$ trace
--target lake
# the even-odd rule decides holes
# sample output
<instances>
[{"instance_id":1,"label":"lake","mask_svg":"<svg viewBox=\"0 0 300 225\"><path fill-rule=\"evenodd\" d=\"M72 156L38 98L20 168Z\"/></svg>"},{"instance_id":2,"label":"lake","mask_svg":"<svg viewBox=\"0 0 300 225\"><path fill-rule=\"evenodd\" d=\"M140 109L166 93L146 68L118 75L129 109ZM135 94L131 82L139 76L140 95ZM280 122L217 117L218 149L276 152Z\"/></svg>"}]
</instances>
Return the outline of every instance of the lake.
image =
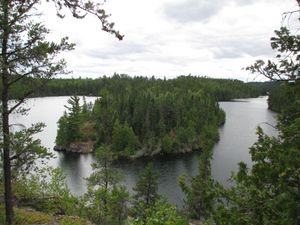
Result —
<instances>
[{"instance_id":1,"label":"lake","mask_svg":"<svg viewBox=\"0 0 300 225\"><path fill-rule=\"evenodd\" d=\"M230 176L231 172L236 170L238 162L243 161L247 163L251 166L251 159L249 153L249 148L257 139L255 134L257 126L261 126L269 135L276 135L276 130L271 126L276 124L276 114L267 108L267 97L259 97L261 98L240 99L236 101L226 102L220 102L220 106L226 113L226 123L220 129L220 141L214 146L214 150L212 164L212 174L215 179L227 186L231 184L227 181ZM82 155L58 153L53 151L57 128L57 120L62 116L65 109L64 106L67 102L68 97L45 97L28 99L25 106L31 109L27 116L13 115L11 119L12 123L21 123L26 126L30 126L32 123L43 122L47 125L43 132L36 136L41 139L43 145L55 154L56 158L49 160L49 165L62 168L66 175L66 181L72 193L76 195L82 195L86 190L85 179L92 171L90 164L94 161L93 154L88 154ZM178 185L178 177L184 174L188 176L196 176L198 169L198 161L199 151L193 153L169 157L160 157L153 160L154 167L160 172L159 185L159 193L164 196L172 203L182 207L184 197ZM122 161L113 166L124 175L123 183L131 193L140 173L148 162L144 158L132 161ZM97 97L87 97L87 102L93 102Z\"/></svg>"}]
</instances>

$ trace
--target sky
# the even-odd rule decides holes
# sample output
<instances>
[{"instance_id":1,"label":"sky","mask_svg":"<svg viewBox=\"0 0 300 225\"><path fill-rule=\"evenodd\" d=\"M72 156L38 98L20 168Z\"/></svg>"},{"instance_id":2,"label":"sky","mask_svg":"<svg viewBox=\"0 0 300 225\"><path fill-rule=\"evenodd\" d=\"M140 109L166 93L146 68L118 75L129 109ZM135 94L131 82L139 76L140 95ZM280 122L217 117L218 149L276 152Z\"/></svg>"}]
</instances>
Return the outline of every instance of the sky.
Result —
<instances>
[{"instance_id":1,"label":"sky","mask_svg":"<svg viewBox=\"0 0 300 225\"><path fill-rule=\"evenodd\" d=\"M115 28L125 36L121 42L112 35L102 31L98 19L90 15L81 20L73 18L67 11L64 19L58 18L52 2L45 3L40 7L43 13L42 20L51 31L49 39L58 41L60 37L68 36L71 42L76 44L75 50L62 54L68 64L68 68L73 73L64 77L98 78L104 75L111 76L115 73L126 74L133 76L154 76L158 78L174 78L181 75L192 75L222 78L239 79L245 81L262 81L263 77L258 77L242 69L252 64L258 59L274 58L275 54L270 45L270 37L274 35L274 30L279 28L282 22L282 13L298 9L297 5L295 0L150 0L106 0L103 6L110 15L109 21L115 22ZM295 22L296 18L291 18L286 24Z\"/></svg>"}]
</instances>

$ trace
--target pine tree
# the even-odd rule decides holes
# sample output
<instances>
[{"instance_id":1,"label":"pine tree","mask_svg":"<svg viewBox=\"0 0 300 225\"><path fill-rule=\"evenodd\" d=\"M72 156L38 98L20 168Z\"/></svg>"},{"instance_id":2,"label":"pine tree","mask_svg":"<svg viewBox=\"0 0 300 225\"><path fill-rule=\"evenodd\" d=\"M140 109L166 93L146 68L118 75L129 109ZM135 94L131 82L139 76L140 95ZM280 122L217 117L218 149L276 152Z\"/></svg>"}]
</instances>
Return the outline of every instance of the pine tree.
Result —
<instances>
[{"instance_id":1,"label":"pine tree","mask_svg":"<svg viewBox=\"0 0 300 225\"><path fill-rule=\"evenodd\" d=\"M0 60L1 88L2 120L3 161L4 181L5 197L6 219L7 224L12 224L13 220L12 188L11 179L11 149L10 114L14 112L23 102L39 88L43 87L48 79L58 74L62 75L66 73L65 68L66 64L64 60L59 60L57 56L60 52L74 49L74 44L68 43L68 38L62 38L59 43L50 42L46 40L46 35L50 32L39 20L38 5L43 1L37 0L16 1L6 0L0 1L0 45L1 49ZM96 4L91 1L56 0L52 0L56 7L58 15L63 18L62 10L66 8L71 10L73 16L77 18L83 18L88 14L92 14L99 18L102 25L102 30L111 33L121 40L123 37L119 32L114 29L114 24L107 21L108 16L100 4ZM15 104L9 105L8 100L12 98L16 99ZM21 85L27 89L18 88Z\"/></svg>"},{"instance_id":2,"label":"pine tree","mask_svg":"<svg viewBox=\"0 0 300 225\"><path fill-rule=\"evenodd\" d=\"M149 163L144 170L140 175L135 187L133 189L135 192L133 204L133 211L135 216L145 222L147 210L148 209L154 205L156 201L160 198L159 194L157 193L158 189L158 181L159 175L157 171L153 169L153 164Z\"/></svg>"},{"instance_id":3,"label":"pine tree","mask_svg":"<svg viewBox=\"0 0 300 225\"><path fill-rule=\"evenodd\" d=\"M122 225L127 217L127 203L129 196L129 194L125 187L119 185L120 177L119 173L114 169L111 168L111 164L115 158L109 146L102 146L96 150L96 162L92 166L94 171L87 180L88 182L88 191L85 196L88 203L87 207L89 216L94 222L98 224L109 225Z\"/></svg>"}]
</instances>

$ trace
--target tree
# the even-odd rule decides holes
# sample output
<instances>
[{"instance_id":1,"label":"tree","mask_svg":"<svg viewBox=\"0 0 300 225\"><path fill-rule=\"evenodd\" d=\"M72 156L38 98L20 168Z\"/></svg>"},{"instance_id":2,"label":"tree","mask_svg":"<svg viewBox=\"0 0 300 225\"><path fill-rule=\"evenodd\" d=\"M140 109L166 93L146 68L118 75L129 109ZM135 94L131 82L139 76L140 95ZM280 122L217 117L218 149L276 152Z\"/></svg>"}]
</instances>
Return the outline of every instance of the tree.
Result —
<instances>
[{"instance_id":1,"label":"tree","mask_svg":"<svg viewBox=\"0 0 300 225\"><path fill-rule=\"evenodd\" d=\"M21 177L25 177L32 171L37 171L39 166L36 164L36 160L39 159L39 163L43 164L47 160L54 156L46 150L48 148L43 147L40 140L34 138L34 135L42 131L42 130L45 125L42 123L37 123L28 128L21 129L20 131L13 132L10 139L12 148L10 160L11 161L12 179L15 180Z\"/></svg>"},{"instance_id":2,"label":"tree","mask_svg":"<svg viewBox=\"0 0 300 225\"><path fill-rule=\"evenodd\" d=\"M284 113L280 115L278 127L280 133L278 138L270 137L265 134L261 128L257 129L258 140L250 149L253 165L251 169L247 168L247 164L240 162L238 173L233 178L235 185L227 190L223 189L222 200L217 208L215 218L217 223L224 224L284 224L299 224L300 220L299 212L300 210L300 205L299 201L300 197L300 179L299 175L300 167L299 137L300 131L300 106L299 99L295 102L291 103L290 109Z\"/></svg>"},{"instance_id":3,"label":"tree","mask_svg":"<svg viewBox=\"0 0 300 225\"><path fill-rule=\"evenodd\" d=\"M244 162L239 163L239 169L237 173L233 175L234 186L228 189L223 189L217 209L214 216L217 224L279 224L300 224L300 188L300 178L299 174L300 170L300 141L300 91L299 70L300 48L299 50L300 35L292 35L288 29L284 27L274 33L277 35L271 39L271 47L279 52L277 56L278 62L264 61L260 60L248 68L251 72L260 74L272 80L276 80L281 82L285 89L284 93L273 95L273 101L285 101L284 107L280 107L280 113L278 117L278 123L276 127L279 133L278 137L271 137L265 134L259 126L257 129L258 141L249 149L253 163L252 168L248 168ZM276 99L279 95L281 99Z\"/></svg>"},{"instance_id":4,"label":"tree","mask_svg":"<svg viewBox=\"0 0 300 225\"><path fill-rule=\"evenodd\" d=\"M129 224L136 225L142 225L140 224L147 225L187 225L188 223L187 219L178 213L176 207L168 203L163 199L156 201L154 205L147 210L147 217L144 223L142 220L136 219Z\"/></svg>"},{"instance_id":5,"label":"tree","mask_svg":"<svg viewBox=\"0 0 300 225\"><path fill-rule=\"evenodd\" d=\"M129 155L133 155L137 150L140 144L131 127L130 128L126 122L124 125L122 125L118 123L120 122L116 121L113 129L112 138L112 150L116 152L124 152L123 154L128 156Z\"/></svg>"},{"instance_id":6,"label":"tree","mask_svg":"<svg viewBox=\"0 0 300 225\"><path fill-rule=\"evenodd\" d=\"M246 68L248 70L252 73L260 74L271 80L280 81L292 81L296 80L299 75L299 71L300 49L300 35L291 34L290 30L286 27L281 27L280 30L275 31L276 36L271 38L271 45L272 49L278 51L278 53L276 56L276 60L273 61L269 60L266 62L262 60L258 60L252 65Z\"/></svg>"},{"instance_id":7,"label":"tree","mask_svg":"<svg viewBox=\"0 0 300 225\"><path fill-rule=\"evenodd\" d=\"M88 212L89 217L91 217L94 222L98 224L111 225L115 224L122 225L127 217L127 203L129 195L125 187L119 185L120 177L117 171L111 168L111 164L114 159L114 155L111 150L109 146L102 146L96 150L96 162L92 166L94 170L93 172L87 180L88 182L88 191L86 195Z\"/></svg>"},{"instance_id":8,"label":"tree","mask_svg":"<svg viewBox=\"0 0 300 225\"><path fill-rule=\"evenodd\" d=\"M72 50L75 45L68 43L68 38L62 38L59 44L52 42L46 41L46 35L50 32L37 20L38 14L35 7L42 2L38 0L18 1L4 0L0 2L0 33L1 47L0 64L2 91L1 95L2 111L3 160L5 195L6 221L11 225L13 218L12 198L11 183L11 140L9 119L9 115L15 111L37 88L44 85L46 80L57 74L65 74L65 60L57 60L57 55L62 51ZM102 30L111 33L121 40L123 36L113 28L115 24L107 22L107 16L101 5L89 1L69 0L53 0L57 9L57 13L60 17L64 17L61 10L64 8L70 9L73 16L77 18L84 18L87 13L95 15L101 22L102 26ZM27 89L23 90L21 88L16 95L16 102L12 105L8 105L8 101L12 96L12 92L19 84L26 85ZM31 80L34 76L38 80Z\"/></svg>"},{"instance_id":9,"label":"tree","mask_svg":"<svg viewBox=\"0 0 300 225\"><path fill-rule=\"evenodd\" d=\"M214 200L216 196L216 186L211 175L210 161L211 159L211 148L207 149L204 149L201 154L199 160L199 173L197 176L190 178L189 183L184 176L181 176L179 180L179 184L182 190L186 196L185 205L186 211L190 218L197 219L207 219L211 218L214 206Z\"/></svg>"},{"instance_id":10,"label":"tree","mask_svg":"<svg viewBox=\"0 0 300 225\"><path fill-rule=\"evenodd\" d=\"M65 107L68 111L59 119L58 124L58 130L56 140L56 144L61 146L64 147L69 147L70 144L75 142L79 140L81 137L80 131L80 127L82 122L82 108L80 105L80 98L77 96L71 96L66 102L70 105L65 105Z\"/></svg>"},{"instance_id":11,"label":"tree","mask_svg":"<svg viewBox=\"0 0 300 225\"><path fill-rule=\"evenodd\" d=\"M61 116L57 123L58 127L55 143L59 146L65 146L65 147L69 145L69 138L68 121L68 117L66 112L64 112L63 116Z\"/></svg>"},{"instance_id":12,"label":"tree","mask_svg":"<svg viewBox=\"0 0 300 225\"><path fill-rule=\"evenodd\" d=\"M133 205L133 209L135 216L142 220L140 221L145 221L145 220L147 216L146 211L155 204L155 203L160 197L157 192L158 188L158 180L159 176L157 171L153 169L153 164L149 163L144 170L140 175L135 187L132 189L137 193L132 197L134 198Z\"/></svg>"}]
</instances>

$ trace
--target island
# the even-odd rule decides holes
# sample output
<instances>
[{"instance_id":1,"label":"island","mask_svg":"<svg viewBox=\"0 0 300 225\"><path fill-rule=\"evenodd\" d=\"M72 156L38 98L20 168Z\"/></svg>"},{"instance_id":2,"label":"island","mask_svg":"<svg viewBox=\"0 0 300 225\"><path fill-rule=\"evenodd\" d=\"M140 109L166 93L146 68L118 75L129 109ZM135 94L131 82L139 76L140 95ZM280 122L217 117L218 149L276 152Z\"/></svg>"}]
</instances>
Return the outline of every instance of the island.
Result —
<instances>
[{"instance_id":1,"label":"island","mask_svg":"<svg viewBox=\"0 0 300 225\"><path fill-rule=\"evenodd\" d=\"M105 78L99 91L99 97L94 104L87 104L84 98L81 105L79 96L72 96L68 101L67 110L58 122L58 129L55 150L60 151L80 153L88 153L105 144L120 158L131 159L159 155L167 155L185 153L199 150L207 146L211 146L219 140L218 128L225 122L225 114L218 104L218 100L228 100L239 97L258 96L257 91L251 86L236 80L227 80L188 76L169 80L163 79L121 76L117 75L111 78Z\"/></svg>"}]
</instances>

